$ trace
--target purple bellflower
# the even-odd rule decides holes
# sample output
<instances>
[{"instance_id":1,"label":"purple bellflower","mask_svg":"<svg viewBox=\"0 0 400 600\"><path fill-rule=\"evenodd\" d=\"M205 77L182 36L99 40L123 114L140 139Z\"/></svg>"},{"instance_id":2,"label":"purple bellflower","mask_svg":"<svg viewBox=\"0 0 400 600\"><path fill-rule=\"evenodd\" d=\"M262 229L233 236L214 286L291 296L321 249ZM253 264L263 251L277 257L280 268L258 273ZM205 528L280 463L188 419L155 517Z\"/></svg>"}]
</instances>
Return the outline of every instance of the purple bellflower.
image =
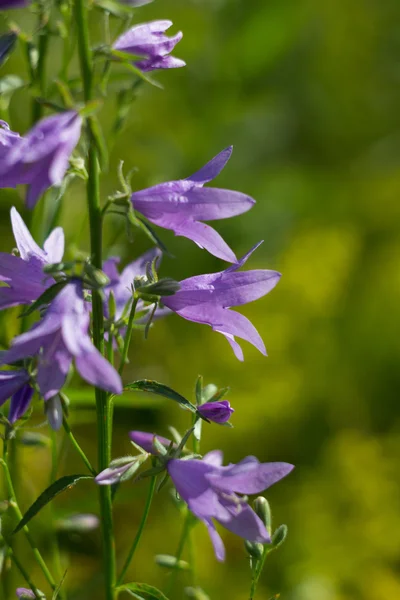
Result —
<instances>
[{"instance_id":1,"label":"purple bellflower","mask_svg":"<svg viewBox=\"0 0 400 600\"><path fill-rule=\"evenodd\" d=\"M131 199L134 209L143 215L151 222L163 228L172 230L176 235L188 238L212 254L228 262L236 263L237 259L234 253L219 234L212 228L201 221L227 218L241 214L249 210L256 203L252 198L240 192L203 186L217 176L228 162L232 152L231 146L220 153L194 174L186 179L167 182L133 193Z\"/></svg>"},{"instance_id":2,"label":"purple bellflower","mask_svg":"<svg viewBox=\"0 0 400 600\"><path fill-rule=\"evenodd\" d=\"M14 9L24 7L29 5L30 4L30 0L0 0L0 10Z\"/></svg>"},{"instance_id":3,"label":"purple bellflower","mask_svg":"<svg viewBox=\"0 0 400 600\"><path fill-rule=\"evenodd\" d=\"M210 421L218 424L222 424L228 422L234 410L230 405L228 401L224 400L222 401L208 402L201 405L197 407L198 412L204 417Z\"/></svg>"},{"instance_id":4,"label":"purple bellflower","mask_svg":"<svg viewBox=\"0 0 400 600\"><path fill-rule=\"evenodd\" d=\"M9 125L4 121L0 119L0 165L5 159L11 150L19 141L21 139L19 134L15 132L11 131Z\"/></svg>"},{"instance_id":5,"label":"purple bellflower","mask_svg":"<svg viewBox=\"0 0 400 600\"><path fill-rule=\"evenodd\" d=\"M158 20L147 23L136 25L119 37L114 44L113 49L138 56L144 60L134 61L135 66L144 72L160 69L165 69L183 67L186 63L182 60L169 55L175 46L182 38L183 34L179 32L173 36L169 37L164 32L172 26L172 22L168 20Z\"/></svg>"},{"instance_id":6,"label":"purple bellflower","mask_svg":"<svg viewBox=\"0 0 400 600\"><path fill-rule=\"evenodd\" d=\"M3 156L0 149L0 188L15 187L20 184L28 184L29 186L26 202L28 208L33 208L42 194L53 185L60 186L68 166L70 155L79 141L82 122L80 115L73 110L48 117L40 121L25 135L12 144L8 152ZM2 136L6 135L3 128Z\"/></svg>"},{"instance_id":7,"label":"purple bellflower","mask_svg":"<svg viewBox=\"0 0 400 600\"><path fill-rule=\"evenodd\" d=\"M21 600L27 600L33 598L34 600L36 596L32 590L25 588L17 588L16 591L16 596Z\"/></svg>"},{"instance_id":8,"label":"purple bellflower","mask_svg":"<svg viewBox=\"0 0 400 600\"><path fill-rule=\"evenodd\" d=\"M64 233L61 227L55 228L46 240L42 249L37 245L17 210L13 207L11 211L11 222L15 240L19 252L19 256L0 252L0 281L7 285L0 286L0 309L6 308L22 304L28 304L36 299L50 286L54 283L54 279L43 272L43 266L61 261L64 253Z\"/></svg>"},{"instance_id":9,"label":"purple bellflower","mask_svg":"<svg viewBox=\"0 0 400 600\"><path fill-rule=\"evenodd\" d=\"M8 419L12 424L16 421L25 413L29 406L33 395L33 389L28 383L30 378L29 373L24 369L17 370L0 371L0 407L5 403L7 399L11 397L10 409L9 410Z\"/></svg>"},{"instance_id":10,"label":"purple bellflower","mask_svg":"<svg viewBox=\"0 0 400 600\"><path fill-rule=\"evenodd\" d=\"M249 257L260 244L260 242L235 264L221 272L191 277L180 282L180 289L172 296L161 298L164 305L187 320L210 325L212 329L221 333L226 337L238 359L243 361L243 351L235 339L235 335L253 344L262 354L266 355L265 345L254 326L245 316L229 309L233 306L239 306L260 298L272 290L280 280L280 273L272 270L252 270L244 272L236 271L245 264Z\"/></svg>"},{"instance_id":11,"label":"purple bellflower","mask_svg":"<svg viewBox=\"0 0 400 600\"><path fill-rule=\"evenodd\" d=\"M217 521L228 530L251 542L270 543L270 537L263 522L240 494L259 494L289 474L294 467L290 464L282 462L261 463L253 456L249 456L238 463L222 467L222 453L217 450L205 455L202 460L196 459L181 460L177 459L170 459L167 464L167 470L181 499L185 501L192 513L207 526L214 548L217 559L223 561L225 557L225 549L221 538L216 530L213 520ZM155 453L153 443L154 435L142 432L133 431L129 434L132 441L141 446L148 452ZM165 446L169 445L168 439L156 437Z\"/></svg>"},{"instance_id":12,"label":"purple bellflower","mask_svg":"<svg viewBox=\"0 0 400 600\"><path fill-rule=\"evenodd\" d=\"M86 381L95 386L117 394L122 393L122 383L120 377L114 368L100 353L93 345L88 332L90 318L84 301L81 281L71 281L62 290L51 303L43 319L32 327L29 331L18 336L14 339L11 348L0 357L0 364L12 363L19 360L39 354L37 380L42 395L45 401L49 400L58 394L64 384L71 364L74 358L77 370Z\"/></svg>"}]
</instances>

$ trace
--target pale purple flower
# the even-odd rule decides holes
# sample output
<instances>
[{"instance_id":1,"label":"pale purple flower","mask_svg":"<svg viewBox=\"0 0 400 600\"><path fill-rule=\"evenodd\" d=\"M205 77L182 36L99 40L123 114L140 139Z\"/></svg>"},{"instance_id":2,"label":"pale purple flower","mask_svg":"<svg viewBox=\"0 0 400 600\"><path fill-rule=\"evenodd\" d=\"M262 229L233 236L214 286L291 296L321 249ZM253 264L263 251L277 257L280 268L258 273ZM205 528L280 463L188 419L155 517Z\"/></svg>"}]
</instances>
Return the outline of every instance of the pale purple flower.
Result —
<instances>
[{"instance_id":1,"label":"pale purple flower","mask_svg":"<svg viewBox=\"0 0 400 600\"><path fill-rule=\"evenodd\" d=\"M61 227L55 228L46 240L42 249L37 245L17 210L13 207L11 211L11 222L15 240L19 252L19 256L4 253L0 253L0 281L7 285L0 286L0 309L23 304L28 304L35 300L50 286L54 283L54 279L43 272L43 267L48 264L61 262L64 251L64 233Z\"/></svg>"},{"instance_id":2,"label":"pale purple flower","mask_svg":"<svg viewBox=\"0 0 400 600\"><path fill-rule=\"evenodd\" d=\"M219 174L230 158L232 151L231 146L220 153L194 174L186 179L167 182L133 193L131 199L134 209L143 215L151 222L161 227L174 231L175 235L188 238L212 254L228 262L235 263L237 259L234 253L219 234L214 229L202 222L232 217L247 212L256 202L248 196L240 192L217 188L203 187L205 183L209 182Z\"/></svg>"},{"instance_id":3,"label":"pale purple flower","mask_svg":"<svg viewBox=\"0 0 400 600\"><path fill-rule=\"evenodd\" d=\"M29 385L30 375L25 369L21 369L15 370L0 371L0 407L10 398L11 398L8 420L12 423L16 421L25 413L29 406L33 395L33 388Z\"/></svg>"},{"instance_id":4,"label":"pale purple flower","mask_svg":"<svg viewBox=\"0 0 400 600\"><path fill-rule=\"evenodd\" d=\"M36 597L32 590L25 588L17 588L16 591L16 596L21 600L27 600L32 598L35 599Z\"/></svg>"},{"instance_id":5,"label":"pale purple flower","mask_svg":"<svg viewBox=\"0 0 400 600\"><path fill-rule=\"evenodd\" d=\"M220 424L226 423L230 418L234 410L230 405L229 401L223 400L222 401L210 402L205 403L197 407L198 412L204 417L210 421Z\"/></svg>"},{"instance_id":6,"label":"pale purple flower","mask_svg":"<svg viewBox=\"0 0 400 600\"><path fill-rule=\"evenodd\" d=\"M187 320L210 325L212 329L223 334L230 344L237 358L243 361L243 351L235 339L236 336L250 342L262 353L266 355L265 345L257 331L250 321L244 316L229 309L234 306L239 306L261 298L273 289L280 279L280 273L272 270L253 270L242 272L236 271L243 266L249 257L260 244L256 244L240 261L221 272L191 277L180 282L180 289L172 296L161 298L164 305Z\"/></svg>"},{"instance_id":7,"label":"pale purple flower","mask_svg":"<svg viewBox=\"0 0 400 600\"><path fill-rule=\"evenodd\" d=\"M51 303L43 319L29 331L20 335L14 339L11 348L0 357L0 364L12 363L18 360L38 355L38 366L37 381L44 400L48 400L57 395L64 383L73 359L77 370L84 379L95 386L117 394L122 393L122 383L120 377L114 368L100 353L92 343L88 331L90 318L83 297L82 285L80 281L71 281L62 290Z\"/></svg>"},{"instance_id":8,"label":"pale purple flower","mask_svg":"<svg viewBox=\"0 0 400 600\"><path fill-rule=\"evenodd\" d=\"M270 543L270 536L260 517L251 508L244 497L239 494L259 494L290 473L294 467L290 464L282 462L260 463L256 457L250 455L238 463L222 467L222 452L217 450L208 453L201 459L170 459L167 463L167 470L181 499L185 501L192 513L207 526L214 548L217 559L222 561L225 557L225 549L221 538L215 528L214 520L233 533L251 542ZM147 451L155 454L153 443L154 435L143 432L134 431L129 434L131 439ZM168 439L156 437L165 446L169 445Z\"/></svg>"},{"instance_id":9,"label":"pale purple flower","mask_svg":"<svg viewBox=\"0 0 400 600\"><path fill-rule=\"evenodd\" d=\"M127 304L131 302L133 297L132 292L132 288L135 278L146 276L146 267L152 263L155 258L161 259L162 253L158 248L153 248L134 261L129 264L119 273L117 266L120 260L118 257L113 257L106 260L103 264L103 270L110 280L110 282L103 290L107 299L112 291L113 292L116 306L116 319L120 318ZM136 311L139 312L144 309L143 301L139 300Z\"/></svg>"},{"instance_id":10,"label":"pale purple flower","mask_svg":"<svg viewBox=\"0 0 400 600\"><path fill-rule=\"evenodd\" d=\"M9 126L4 120L0 120L0 164L8 155L10 151L14 146L21 139L18 133L12 131Z\"/></svg>"},{"instance_id":11,"label":"pale purple flower","mask_svg":"<svg viewBox=\"0 0 400 600\"><path fill-rule=\"evenodd\" d=\"M24 7L29 5L30 4L30 0L0 0L0 10L4 10L13 9Z\"/></svg>"},{"instance_id":12,"label":"pale purple flower","mask_svg":"<svg viewBox=\"0 0 400 600\"><path fill-rule=\"evenodd\" d=\"M178 42L182 39L183 34L180 32L170 37L165 35L165 31L172 26L172 22L168 20L158 20L147 23L136 25L119 37L113 45L113 49L144 58L143 60L133 61L135 65L144 72L160 69L165 69L183 67L186 63L182 60L169 55Z\"/></svg>"},{"instance_id":13,"label":"pale purple flower","mask_svg":"<svg viewBox=\"0 0 400 600\"><path fill-rule=\"evenodd\" d=\"M82 122L81 116L73 110L48 117L38 122L26 135L19 138L11 147L4 157L0 152L0 188L15 187L20 184L28 184L29 188L26 200L27 208L33 208L40 197L49 187L61 184L69 164L70 155L79 141Z\"/></svg>"}]
</instances>

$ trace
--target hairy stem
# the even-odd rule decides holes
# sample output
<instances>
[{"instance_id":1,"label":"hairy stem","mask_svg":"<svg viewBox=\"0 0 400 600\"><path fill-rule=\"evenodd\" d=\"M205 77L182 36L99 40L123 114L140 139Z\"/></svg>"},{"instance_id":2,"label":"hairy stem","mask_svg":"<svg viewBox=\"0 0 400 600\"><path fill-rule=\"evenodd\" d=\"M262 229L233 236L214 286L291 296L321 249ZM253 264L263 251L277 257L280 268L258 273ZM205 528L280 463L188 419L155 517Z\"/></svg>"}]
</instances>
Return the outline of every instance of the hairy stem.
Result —
<instances>
[{"instance_id":1,"label":"hairy stem","mask_svg":"<svg viewBox=\"0 0 400 600\"><path fill-rule=\"evenodd\" d=\"M87 122L89 141L87 195L90 231L91 258L93 266L102 269L102 214L100 205L99 178L100 173L97 150L93 138L93 125L90 117ZM115 600L115 586L116 570L111 491L110 486L99 486L103 548L103 553L105 580L105 600ZM87 4L84 0L75 0L75 16L77 28L79 56L85 103L93 100L93 65L89 39ZM100 471L108 467L111 459L112 429L111 423L112 415L112 397L101 389L95 387L98 435L98 467ZM95 347L104 354L104 323L102 299L98 291L93 290L92 301L93 329L93 339Z\"/></svg>"},{"instance_id":2,"label":"hairy stem","mask_svg":"<svg viewBox=\"0 0 400 600\"><path fill-rule=\"evenodd\" d=\"M156 475L151 480L145 507L139 526L138 530L123 567L117 581L117 585L121 585L129 567L134 555L142 535L144 528L146 524L155 490L156 484Z\"/></svg>"}]
</instances>

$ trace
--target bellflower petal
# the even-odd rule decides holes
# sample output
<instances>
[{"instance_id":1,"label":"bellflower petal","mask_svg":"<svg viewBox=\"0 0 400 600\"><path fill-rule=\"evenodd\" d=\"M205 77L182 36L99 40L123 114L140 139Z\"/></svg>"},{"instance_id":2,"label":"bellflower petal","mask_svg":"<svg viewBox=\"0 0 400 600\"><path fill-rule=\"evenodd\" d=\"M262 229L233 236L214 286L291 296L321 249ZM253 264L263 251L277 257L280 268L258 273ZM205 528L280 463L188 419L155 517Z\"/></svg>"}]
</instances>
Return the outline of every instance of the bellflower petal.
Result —
<instances>
[{"instance_id":1,"label":"bellflower petal","mask_svg":"<svg viewBox=\"0 0 400 600\"><path fill-rule=\"evenodd\" d=\"M257 348L262 354L266 355L265 345L257 331L250 321L242 315L229 309L231 307L238 306L258 299L270 292L276 285L280 278L280 273L270 270L253 270L242 272L237 271L260 244L259 243L235 264L220 272L191 277L180 282L180 288L173 296L161 298L166 307L188 320L209 325L212 329L221 333L226 337L238 359L243 361L243 353L235 338L235 335L249 342Z\"/></svg>"},{"instance_id":2,"label":"bellflower petal","mask_svg":"<svg viewBox=\"0 0 400 600\"><path fill-rule=\"evenodd\" d=\"M13 423L23 416L23 415L28 409L32 399L34 391L32 387L26 384L21 388L12 396L10 404L10 408L8 416L9 421Z\"/></svg>"},{"instance_id":3,"label":"bellflower petal","mask_svg":"<svg viewBox=\"0 0 400 600\"><path fill-rule=\"evenodd\" d=\"M130 439L136 444L142 448L147 452L154 455L157 454L153 443L154 437L157 437L157 441L159 442L167 448L168 448L171 441L161 436L145 432L137 431L130 431L129 434Z\"/></svg>"},{"instance_id":4,"label":"bellflower petal","mask_svg":"<svg viewBox=\"0 0 400 600\"><path fill-rule=\"evenodd\" d=\"M16 596L21 600L35 599L36 597L32 590L25 588L21 588L21 587L16 589ZM1 6L0 4L0 8L1 10Z\"/></svg>"},{"instance_id":5,"label":"bellflower petal","mask_svg":"<svg viewBox=\"0 0 400 600\"><path fill-rule=\"evenodd\" d=\"M179 32L173 36L169 37L164 32L172 26L172 22L168 20L160 20L147 23L136 25L119 37L113 45L113 49L144 58L143 60L133 61L135 65L144 72L159 69L164 69L175 68L185 66L185 62L168 55L182 38L183 33Z\"/></svg>"},{"instance_id":6,"label":"bellflower petal","mask_svg":"<svg viewBox=\"0 0 400 600\"><path fill-rule=\"evenodd\" d=\"M29 373L24 369L17 370L0 371L0 406L4 404L6 400L18 392L29 380Z\"/></svg>"},{"instance_id":7,"label":"bellflower petal","mask_svg":"<svg viewBox=\"0 0 400 600\"><path fill-rule=\"evenodd\" d=\"M51 427L54 431L58 431L61 427L63 422L63 411L61 401L58 394L48 400L45 405L45 411L47 419Z\"/></svg>"},{"instance_id":8,"label":"bellflower petal","mask_svg":"<svg viewBox=\"0 0 400 600\"><path fill-rule=\"evenodd\" d=\"M225 423L229 420L231 416L234 411L231 407L229 402L225 400L222 401L205 403L197 407L198 412L204 417L213 422L221 424Z\"/></svg>"},{"instance_id":9,"label":"bellflower petal","mask_svg":"<svg viewBox=\"0 0 400 600\"><path fill-rule=\"evenodd\" d=\"M259 493L288 474L293 467L285 463L261 463L254 457L248 457L236 465L222 466L222 452L214 451L205 456L203 460L193 459L184 460L176 459L170 459L167 463L167 470L180 497L184 500L194 515L205 523L208 529L218 560L224 560L225 553L222 541L214 526L213 520L218 521L223 527L249 541L261 543L270 543L270 537L264 523L251 508L246 499L239 496L235 492ZM142 438L146 440L148 435L140 432L134 432L137 440Z\"/></svg>"},{"instance_id":10,"label":"bellflower petal","mask_svg":"<svg viewBox=\"0 0 400 600\"><path fill-rule=\"evenodd\" d=\"M80 281L72 281L64 287L51 303L42 321L31 328L31 330L15 338L10 349L0 357L0 364L5 364L40 353L39 357L37 378L41 392L45 400L49 400L58 393L65 381L71 361L75 358L76 366L81 375L90 383L113 393L118 394L122 392L122 384L121 379L114 367L99 353L92 343L88 332L89 324L89 318L83 297L82 285Z\"/></svg>"},{"instance_id":11,"label":"bellflower petal","mask_svg":"<svg viewBox=\"0 0 400 600\"><path fill-rule=\"evenodd\" d=\"M63 113L51 116L41 120L25 135L12 144L10 151L4 157L0 152L0 187L14 187L19 184L29 184L29 188L27 196L27 207L33 208L41 195L45 190L54 185L60 185L68 167L70 155L79 141L82 122L80 115L73 110Z\"/></svg>"},{"instance_id":12,"label":"bellflower petal","mask_svg":"<svg viewBox=\"0 0 400 600\"><path fill-rule=\"evenodd\" d=\"M256 494L263 491L289 474L295 468L291 464L279 462L261 463L254 457L248 457L235 465L224 467L218 474L212 473L207 476L211 483L219 489L228 493L233 492L248 494Z\"/></svg>"},{"instance_id":13,"label":"bellflower petal","mask_svg":"<svg viewBox=\"0 0 400 600\"><path fill-rule=\"evenodd\" d=\"M0 309L22 304L28 304L36 299L50 286L54 283L54 279L43 272L43 267L49 263L61 261L64 250L64 234L62 228L56 228L46 241L43 250L37 245L17 210L13 207L11 211L11 222L14 235L20 256L15 256L10 254L0 253L0 280L6 283L8 287L4 286L0 287Z\"/></svg>"},{"instance_id":14,"label":"bellflower petal","mask_svg":"<svg viewBox=\"0 0 400 600\"><path fill-rule=\"evenodd\" d=\"M237 263L236 256L216 231L201 221L227 218L244 213L252 207L255 201L247 195L234 191L202 186L219 174L231 156L232 148L230 147L221 152L202 168L187 179L173 181L156 185L144 190L132 193L131 199L134 209L145 216L149 221L163 228L172 230L178 236L188 237L202 248L207 249L210 253L231 263Z\"/></svg>"}]
</instances>

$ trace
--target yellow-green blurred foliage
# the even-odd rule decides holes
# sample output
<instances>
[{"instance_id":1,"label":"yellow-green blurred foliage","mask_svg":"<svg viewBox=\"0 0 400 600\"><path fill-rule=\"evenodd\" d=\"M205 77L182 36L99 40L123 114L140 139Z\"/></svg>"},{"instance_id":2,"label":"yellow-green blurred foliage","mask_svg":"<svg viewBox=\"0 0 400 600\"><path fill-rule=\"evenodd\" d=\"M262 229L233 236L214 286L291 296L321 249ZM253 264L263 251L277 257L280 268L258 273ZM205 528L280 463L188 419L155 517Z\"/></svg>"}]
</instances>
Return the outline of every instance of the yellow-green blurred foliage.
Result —
<instances>
[{"instance_id":1,"label":"yellow-green blurred foliage","mask_svg":"<svg viewBox=\"0 0 400 600\"><path fill-rule=\"evenodd\" d=\"M172 317L156 323L147 342L136 332L125 380L150 376L191 397L198 373L208 382L230 387L234 429L205 426L204 449L223 448L227 462L255 453L261 460L282 460L295 463L296 472L268 492L275 524L288 523L289 539L267 562L259 590L260 600L279 591L286 600L394 600L400 597L399 435L400 293L400 3L396 0L160 0L135 12L135 21L169 17L185 36L174 52L187 61L187 68L155 74L165 90L142 86L131 108L126 128L113 142L109 172L102 177L102 198L117 187L116 168L122 158L127 169L138 168L132 184L136 190L159 182L188 176L223 148L233 143L235 154L214 185L245 191L258 201L250 213L215 225L239 256L261 239L266 240L248 264L248 268L276 268L284 275L272 294L243 309L263 335L270 356L265 358L246 345L244 364L238 363L223 337L207 328ZM226 564L216 563L206 532L200 525L196 531L196 562L199 583L214 600L248 598L250 574L241 539L222 531L227 548ZM165 487L158 496L129 579L162 586L167 574L153 563L155 553L174 553L181 524L179 515ZM135 395L116 407L114 456L131 451L126 432L136 427L167 434L168 423L182 429L188 424L187 414L167 402ZM99 534L61 539L71 599L102 598ZM161 272L178 278L220 270L225 265L186 240L162 231L158 232L177 259L164 259ZM115 513L118 560L121 564L136 530L148 483L126 484L118 492ZM20 474L18 489L24 509L48 483L50 465L46 450L18 450ZM64 200L61 218L69 242L88 251L84 186L74 182ZM85 387L73 394L72 421L76 435L93 460L96 453L93 402ZM94 485L85 482L55 500L55 515L97 511ZM127 262L148 246L140 235L132 246L127 243L123 223L109 218L104 239L109 254L120 253ZM12 249L8 211L12 203L22 208L22 190L1 192L1 250ZM16 94L10 108L12 128L24 132L29 126L29 105L25 91ZM32 521L32 532L51 561L49 511ZM78 472L83 468L64 439L59 474ZM111 133L117 96L111 88L100 115L107 135ZM18 51L2 70L25 76L24 58ZM103 40L101 16L94 12L92 32L95 43ZM43 583L22 540L19 548L33 576ZM60 42L53 40L50 69L55 75L61 49ZM2 340L16 327L14 311L3 321ZM21 11L12 15L29 30L34 26ZM181 589L191 579L184 574ZM14 584L24 582L15 574Z\"/></svg>"}]
</instances>

